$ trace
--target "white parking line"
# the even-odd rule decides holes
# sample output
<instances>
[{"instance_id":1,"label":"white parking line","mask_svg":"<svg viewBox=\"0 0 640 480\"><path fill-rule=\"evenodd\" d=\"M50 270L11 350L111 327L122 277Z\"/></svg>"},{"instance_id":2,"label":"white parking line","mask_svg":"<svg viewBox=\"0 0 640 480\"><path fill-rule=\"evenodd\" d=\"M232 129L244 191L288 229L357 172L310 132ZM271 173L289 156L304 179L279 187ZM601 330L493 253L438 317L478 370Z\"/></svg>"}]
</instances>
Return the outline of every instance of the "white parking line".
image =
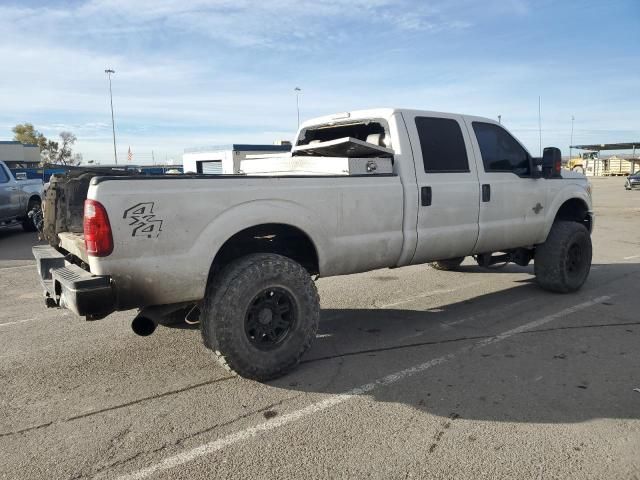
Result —
<instances>
[{"instance_id":1,"label":"white parking line","mask_svg":"<svg viewBox=\"0 0 640 480\"><path fill-rule=\"evenodd\" d=\"M301 409L226 436L167 458L146 468L118 477L118 480L137 480L145 478L156 473L180 466L229 446L252 438L263 432L270 431L326 410L384 386L388 386L447 362L462 354L508 339L512 336L535 328L567 315L589 308L611 298L611 296L602 296L586 302L572 306L559 312L541 318L460 349L456 352L445 355L380 378L370 383L359 386L342 394L335 395Z\"/></svg>"},{"instance_id":2,"label":"white parking line","mask_svg":"<svg viewBox=\"0 0 640 480\"><path fill-rule=\"evenodd\" d=\"M24 323L37 320L36 318L31 318L29 319L25 319L17 321L10 322L0 323L0 327L8 326L13 325Z\"/></svg>"},{"instance_id":3,"label":"white parking line","mask_svg":"<svg viewBox=\"0 0 640 480\"><path fill-rule=\"evenodd\" d=\"M36 268L36 265L34 264L29 264L31 265L27 265L8 267L0 267L0 272L3 271L16 269L35 268Z\"/></svg>"},{"instance_id":4,"label":"white parking line","mask_svg":"<svg viewBox=\"0 0 640 480\"><path fill-rule=\"evenodd\" d=\"M450 293L461 290L470 288L483 282L473 282L475 283L466 284L456 288L450 289L433 290L427 293L422 294L413 296L394 302L377 306L375 307L382 309L400 305L405 303L409 303L416 300L433 296Z\"/></svg>"}]
</instances>

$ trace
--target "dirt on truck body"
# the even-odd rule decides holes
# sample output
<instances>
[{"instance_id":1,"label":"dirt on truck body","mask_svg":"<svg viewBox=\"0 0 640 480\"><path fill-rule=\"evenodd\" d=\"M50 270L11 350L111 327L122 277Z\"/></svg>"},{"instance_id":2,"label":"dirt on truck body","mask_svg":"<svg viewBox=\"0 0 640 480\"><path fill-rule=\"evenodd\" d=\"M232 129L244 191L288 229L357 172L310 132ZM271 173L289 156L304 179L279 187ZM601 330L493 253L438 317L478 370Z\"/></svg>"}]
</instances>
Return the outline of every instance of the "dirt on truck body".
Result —
<instances>
[{"instance_id":1,"label":"dirt on truck body","mask_svg":"<svg viewBox=\"0 0 640 480\"><path fill-rule=\"evenodd\" d=\"M83 234L83 222L84 202L87 197L90 183L92 178L103 175L114 176L129 176L140 175L135 171L108 169L84 169L75 170L63 175L53 175L44 196L43 209L44 220L40 238L56 248L61 244L59 234L64 233Z\"/></svg>"}]
</instances>

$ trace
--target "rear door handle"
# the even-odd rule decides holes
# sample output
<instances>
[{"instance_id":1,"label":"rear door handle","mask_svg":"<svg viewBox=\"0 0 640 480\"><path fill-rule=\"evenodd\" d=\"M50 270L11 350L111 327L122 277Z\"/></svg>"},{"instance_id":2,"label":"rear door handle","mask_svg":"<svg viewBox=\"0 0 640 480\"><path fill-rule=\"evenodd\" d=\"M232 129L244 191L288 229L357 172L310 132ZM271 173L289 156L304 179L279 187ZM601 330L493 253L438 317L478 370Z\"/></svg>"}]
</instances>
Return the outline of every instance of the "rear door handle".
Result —
<instances>
[{"instance_id":1,"label":"rear door handle","mask_svg":"<svg viewBox=\"0 0 640 480\"><path fill-rule=\"evenodd\" d=\"M426 187L421 187L421 205L424 206L430 206L432 203L432 188L429 186L424 186Z\"/></svg>"},{"instance_id":2,"label":"rear door handle","mask_svg":"<svg viewBox=\"0 0 640 480\"><path fill-rule=\"evenodd\" d=\"M489 202L491 198L491 189L489 184L483 184L481 189L482 191L482 202Z\"/></svg>"}]
</instances>

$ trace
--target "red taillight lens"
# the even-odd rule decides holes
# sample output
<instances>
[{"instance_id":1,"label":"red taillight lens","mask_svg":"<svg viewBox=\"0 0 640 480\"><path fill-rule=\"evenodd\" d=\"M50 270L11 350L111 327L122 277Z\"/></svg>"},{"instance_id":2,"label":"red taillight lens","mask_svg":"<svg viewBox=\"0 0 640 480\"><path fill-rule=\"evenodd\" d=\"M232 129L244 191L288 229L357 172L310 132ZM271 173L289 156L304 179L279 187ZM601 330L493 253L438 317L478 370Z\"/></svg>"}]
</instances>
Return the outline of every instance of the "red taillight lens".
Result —
<instances>
[{"instance_id":1,"label":"red taillight lens","mask_svg":"<svg viewBox=\"0 0 640 480\"><path fill-rule=\"evenodd\" d=\"M561 160L558 160L555 162L554 169L555 174L560 175L561 173L561 166L562 168Z\"/></svg>"},{"instance_id":2,"label":"red taillight lens","mask_svg":"<svg viewBox=\"0 0 640 480\"><path fill-rule=\"evenodd\" d=\"M90 256L102 257L110 255L113 250L113 240L111 228L107 213L103 205L94 200L86 199L84 205L84 220L83 224L84 232L84 237L87 253Z\"/></svg>"}]
</instances>

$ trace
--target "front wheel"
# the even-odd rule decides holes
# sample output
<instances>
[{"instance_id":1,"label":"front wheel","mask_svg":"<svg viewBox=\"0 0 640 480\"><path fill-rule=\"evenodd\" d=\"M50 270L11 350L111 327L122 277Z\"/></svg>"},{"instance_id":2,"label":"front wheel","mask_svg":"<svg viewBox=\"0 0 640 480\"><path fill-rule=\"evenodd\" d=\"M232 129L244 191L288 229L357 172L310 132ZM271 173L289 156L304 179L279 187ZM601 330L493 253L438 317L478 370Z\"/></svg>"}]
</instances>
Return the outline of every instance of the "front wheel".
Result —
<instances>
[{"instance_id":1,"label":"front wheel","mask_svg":"<svg viewBox=\"0 0 640 480\"><path fill-rule=\"evenodd\" d=\"M29 201L27 209L27 214L22 222L23 230L29 232L33 232L37 231L36 221L35 218L29 215L32 211L35 214L37 210L40 210L41 206L41 201L38 199L33 199Z\"/></svg>"},{"instance_id":2,"label":"front wheel","mask_svg":"<svg viewBox=\"0 0 640 480\"><path fill-rule=\"evenodd\" d=\"M273 254L251 254L232 262L208 284L201 320L201 331L205 345L214 351L224 367L244 377L260 381L270 380L284 375L297 366L303 354L309 349L317 331L319 319L319 298L316 287L309 274L300 264L284 256Z\"/></svg>"},{"instance_id":3,"label":"front wheel","mask_svg":"<svg viewBox=\"0 0 640 480\"><path fill-rule=\"evenodd\" d=\"M566 293L575 291L582 287L589 273L592 259L592 246L589 232L584 225L569 221L558 221L553 225L545 243L536 247L534 263L534 270L537 282L542 288L553 292Z\"/></svg>"}]
</instances>

